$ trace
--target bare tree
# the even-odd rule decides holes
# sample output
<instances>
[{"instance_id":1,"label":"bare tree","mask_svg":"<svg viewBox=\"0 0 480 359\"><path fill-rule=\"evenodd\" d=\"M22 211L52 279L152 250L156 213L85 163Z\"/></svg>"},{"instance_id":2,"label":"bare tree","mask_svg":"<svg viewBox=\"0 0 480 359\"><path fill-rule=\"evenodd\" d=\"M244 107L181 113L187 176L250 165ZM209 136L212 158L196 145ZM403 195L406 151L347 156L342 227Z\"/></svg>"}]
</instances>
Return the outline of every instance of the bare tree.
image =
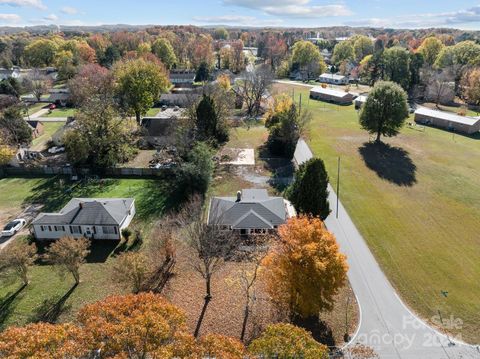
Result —
<instances>
[{"instance_id":1,"label":"bare tree","mask_svg":"<svg viewBox=\"0 0 480 359\"><path fill-rule=\"evenodd\" d=\"M267 95L273 80L273 73L266 64L257 68L247 69L243 74L237 84L235 91L237 95L241 98L246 107L247 115L251 117L257 117L260 113L262 99Z\"/></svg>"},{"instance_id":2,"label":"bare tree","mask_svg":"<svg viewBox=\"0 0 480 359\"><path fill-rule=\"evenodd\" d=\"M430 69L425 69L422 73L423 81L426 86L426 91L425 96L427 100L435 103L438 109L439 104L447 104L453 102L455 95L455 77L452 71L448 69L444 69L443 71L439 71Z\"/></svg>"},{"instance_id":3,"label":"bare tree","mask_svg":"<svg viewBox=\"0 0 480 359\"><path fill-rule=\"evenodd\" d=\"M140 292L144 288L146 281L151 277L152 268L146 255L141 252L126 252L119 255L112 267L112 280L117 283L131 290L136 294Z\"/></svg>"},{"instance_id":4,"label":"bare tree","mask_svg":"<svg viewBox=\"0 0 480 359\"><path fill-rule=\"evenodd\" d=\"M186 237L188 244L195 254L191 264L194 270L198 272L205 281L205 287L206 293L204 306L196 327L194 335L198 336L203 318L207 307L212 298L211 285L213 276L222 266L226 258L230 256L234 251L238 244L238 238L230 231L224 230L220 224L220 219L218 218L208 223L205 213L202 209L202 203L199 197L196 197L187 204L182 211L181 219L182 221L183 233Z\"/></svg>"},{"instance_id":5,"label":"bare tree","mask_svg":"<svg viewBox=\"0 0 480 359\"><path fill-rule=\"evenodd\" d=\"M253 245L254 250L246 255L244 259L236 280L245 297L244 319L243 320L240 340L244 342L249 317L253 306L256 300L255 289L258 278L261 265L268 252L269 244L271 240L271 236L259 236Z\"/></svg>"},{"instance_id":6,"label":"bare tree","mask_svg":"<svg viewBox=\"0 0 480 359\"><path fill-rule=\"evenodd\" d=\"M27 91L31 92L37 100L37 101L41 101L41 96L47 92L52 85L52 81L50 77L41 73L39 69L33 69L31 73L25 78L23 82L23 86L27 89Z\"/></svg>"},{"instance_id":7,"label":"bare tree","mask_svg":"<svg viewBox=\"0 0 480 359\"><path fill-rule=\"evenodd\" d=\"M37 250L34 244L28 244L24 242L16 243L7 246L0 254L0 272L13 273L21 279L24 286L26 286L29 282L28 273L29 269L34 263L37 258Z\"/></svg>"},{"instance_id":8,"label":"bare tree","mask_svg":"<svg viewBox=\"0 0 480 359\"><path fill-rule=\"evenodd\" d=\"M52 264L57 267L61 275L63 275L67 272L71 273L75 281L75 285L80 284L80 275L79 271L80 267L86 260L87 255L90 253L89 246L90 248L90 241L85 238L80 238L76 239L72 237L63 237L49 246L44 256L44 258L47 262Z\"/></svg>"}]
</instances>

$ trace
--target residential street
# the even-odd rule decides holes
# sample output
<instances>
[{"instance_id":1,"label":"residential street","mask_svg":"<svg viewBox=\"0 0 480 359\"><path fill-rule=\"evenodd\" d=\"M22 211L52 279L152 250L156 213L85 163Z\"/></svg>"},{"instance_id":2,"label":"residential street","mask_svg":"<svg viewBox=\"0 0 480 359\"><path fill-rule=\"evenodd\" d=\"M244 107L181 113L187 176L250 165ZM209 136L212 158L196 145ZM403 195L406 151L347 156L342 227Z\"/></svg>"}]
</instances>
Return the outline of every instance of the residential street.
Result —
<instances>
[{"instance_id":1,"label":"residential street","mask_svg":"<svg viewBox=\"0 0 480 359\"><path fill-rule=\"evenodd\" d=\"M361 314L361 323L358 331L351 343L362 343L375 349L381 358L438 359L459 358L480 358L480 348L459 343L452 345L447 337L439 333L414 316L400 299L379 266L373 255L344 208L340 203L339 218L336 220L336 195L330 186L330 204L333 211L326 221L327 228L334 233L341 247L341 251L347 255L350 268L348 274L351 284L359 302Z\"/></svg>"}]
</instances>

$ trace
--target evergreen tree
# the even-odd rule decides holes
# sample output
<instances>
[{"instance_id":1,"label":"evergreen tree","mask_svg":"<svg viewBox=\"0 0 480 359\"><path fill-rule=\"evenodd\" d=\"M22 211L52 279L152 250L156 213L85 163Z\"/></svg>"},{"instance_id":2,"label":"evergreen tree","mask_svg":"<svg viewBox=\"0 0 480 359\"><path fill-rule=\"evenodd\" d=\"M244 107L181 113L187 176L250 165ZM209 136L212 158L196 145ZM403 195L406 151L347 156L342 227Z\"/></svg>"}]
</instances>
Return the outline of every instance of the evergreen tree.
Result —
<instances>
[{"instance_id":1,"label":"evergreen tree","mask_svg":"<svg viewBox=\"0 0 480 359\"><path fill-rule=\"evenodd\" d=\"M9 143L13 145L24 144L29 144L32 140L32 131L30 127L24 119L20 107L16 106L11 106L5 110L3 114L0 118L0 130L2 130L6 133L7 137L5 142Z\"/></svg>"},{"instance_id":2,"label":"evergreen tree","mask_svg":"<svg viewBox=\"0 0 480 359\"><path fill-rule=\"evenodd\" d=\"M298 211L304 214L309 214L314 216L318 216L323 220L330 214L330 208L328 198L328 189L327 189L329 178L323 160L318 158L314 158L301 165L295 175L295 179L293 183L287 190L287 196Z\"/></svg>"},{"instance_id":3,"label":"evergreen tree","mask_svg":"<svg viewBox=\"0 0 480 359\"><path fill-rule=\"evenodd\" d=\"M207 63L206 62L202 62L199 66L196 73L195 81L197 82L201 82L208 81L209 77L209 68Z\"/></svg>"},{"instance_id":4,"label":"evergreen tree","mask_svg":"<svg viewBox=\"0 0 480 359\"><path fill-rule=\"evenodd\" d=\"M228 129L224 125L218 115L214 99L210 96L204 95L196 110L196 123L199 139L203 141L213 140L218 143L222 143L228 140Z\"/></svg>"}]
</instances>

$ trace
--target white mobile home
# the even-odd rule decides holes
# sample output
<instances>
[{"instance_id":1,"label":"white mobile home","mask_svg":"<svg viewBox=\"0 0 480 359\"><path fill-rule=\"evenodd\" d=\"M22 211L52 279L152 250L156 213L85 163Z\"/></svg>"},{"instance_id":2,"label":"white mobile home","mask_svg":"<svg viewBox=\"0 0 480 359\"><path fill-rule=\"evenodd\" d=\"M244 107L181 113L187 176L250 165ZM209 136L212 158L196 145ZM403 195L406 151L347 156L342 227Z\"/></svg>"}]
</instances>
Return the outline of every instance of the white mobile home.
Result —
<instances>
[{"instance_id":1,"label":"white mobile home","mask_svg":"<svg viewBox=\"0 0 480 359\"><path fill-rule=\"evenodd\" d=\"M480 131L480 118L478 117L461 116L456 114L447 112L434 110L420 106L415 112L415 121L422 124L429 125L455 131L456 132L467 134L473 134Z\"/></svg>"},{"instance_id":2,"label":"white mobile home","mask_svg":"<svg viewBox=\"0 0 480 359\"><path fill-rule=\"evenodd\" d=\"M324 88L320 86L310 89L310 98L323 101L330 102L342 105L350 105L355 97L352 93L347 92L328 88Z\"/></svg>"},{"instance_id":3,"label":"white mobile home","mask_svg":"<svg viewBox=\"0 0 480 359\"><path fill-rule=\"evenodd\" d=\"M347 76L340 75L336 74L327 73L323 73L323 74L319 76L318 80L323 83L333 84L340 85L345 85L349 83L349 80Z\"/></svg>"}]
</instances>

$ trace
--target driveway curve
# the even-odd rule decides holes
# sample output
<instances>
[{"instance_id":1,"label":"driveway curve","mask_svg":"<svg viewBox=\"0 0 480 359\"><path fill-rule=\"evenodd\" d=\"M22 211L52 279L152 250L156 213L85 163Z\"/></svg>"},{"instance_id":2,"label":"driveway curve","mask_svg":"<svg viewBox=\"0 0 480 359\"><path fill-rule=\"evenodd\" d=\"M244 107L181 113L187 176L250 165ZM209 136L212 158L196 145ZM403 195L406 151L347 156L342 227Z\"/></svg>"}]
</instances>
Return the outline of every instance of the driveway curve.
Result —
<instances>
[{"instance_id":1,"label":"driveway curve","mask_svg":"<svg viewBox=\"0 0 480 359\"><path fill-rule=\"evenodd\" d=\"M480 347L470 345L452 340L445 335L440 333L413 314L401 300L381 269L366 243L341 203L339 203L339 215L336 219L336 194L330 186L329 200L333 211L325 222L327 227L336 237L342 252L348 256L349 269L348 276L352 287L356 295L360 307L361 319L358 330L352 339L349 345L360 343L372 347L381 358L429 359L480 358Z\"/></svg>"}]
</instances>

